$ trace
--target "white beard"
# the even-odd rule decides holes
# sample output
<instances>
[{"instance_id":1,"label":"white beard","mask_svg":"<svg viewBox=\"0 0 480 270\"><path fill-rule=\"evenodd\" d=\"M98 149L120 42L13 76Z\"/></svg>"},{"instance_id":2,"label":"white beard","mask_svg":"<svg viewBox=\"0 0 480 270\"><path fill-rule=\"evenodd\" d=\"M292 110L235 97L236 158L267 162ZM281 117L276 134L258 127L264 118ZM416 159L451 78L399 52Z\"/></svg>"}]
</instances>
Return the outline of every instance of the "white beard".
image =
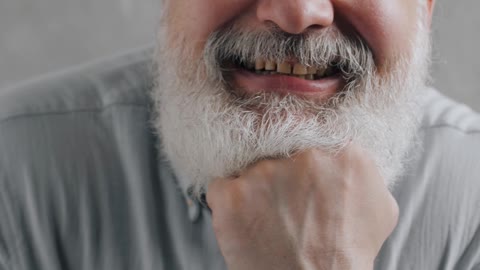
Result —
<instances>
[{"instance_id":1,"label":"white beard","mask_svg":"<svg viewBox=\"0 0 480 270\"><path fill-rule=\"evenodd\" d=\"M388 75L370 74L355 91L351 91L334 106L316 105L293 96L282 97L267 94L238 104L222 83L211 77L202 60L195 60L181 44L177 44L179 49L167 48L165 32L160 35L157 57L158 70L157 85L152 94L157 115L153 122L161 139L161 148L171 165L184 192L190 189L195 197L206 191L209 182L214 179L240 174L246 167L262 159L287 157L294 153L312 148L321 148L334 154L351 142L361 145L375 161L388 186L392 187L403 171L408 151L413 144L421 113L417 102L425 84L430 49L429 34L421 24L416 39L412 42L413 53L397 62ZM253 111L248 105L254 106Z\"/></svg>"}]
</instances>

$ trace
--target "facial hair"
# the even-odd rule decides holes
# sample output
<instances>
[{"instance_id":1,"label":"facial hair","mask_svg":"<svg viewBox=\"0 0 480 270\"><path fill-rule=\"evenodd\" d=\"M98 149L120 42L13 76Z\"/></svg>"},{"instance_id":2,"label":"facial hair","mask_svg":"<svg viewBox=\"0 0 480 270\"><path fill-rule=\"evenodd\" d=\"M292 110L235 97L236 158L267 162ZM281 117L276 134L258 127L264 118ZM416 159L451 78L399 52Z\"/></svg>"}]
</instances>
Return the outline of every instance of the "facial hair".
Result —
<instances>
[{"instance_id":1,"label":"facial hair","mask_svg":"<svg viewBox=\"0 0 480 270\"><path fill-rule=\"evenodd\" d=\"M415 136L421 114L417 100L423 91L428 72L430 48L429 34L423 23L418 23L416 38L411 41L411 51L386 62L381 71L376 65L371 51L358 36L350 37L332 26L329 30L293 37L273 27L267 30L248 30L233 24L214 32L209 38L200 56L190 44L186 36L178 35L174 38L167 26L161 27L156 54L156 85L151 93L155 104L155 115L153 123L161 141L161 150L171 164L182 190L198 198L206 190L209 182L214 179L240 175L244 169L260 160L286 158L293 154L313 148L319 148L334 155L353 142L363 147L374 160L387 185L392 188L403 171L410 150L415 143ZM346 83L345 87L329 100L317 101L294 95L280 95L266 91L253 95L244 95L229 84L228 74L223 63L232 58L247 63L259 58L281 61L292 56L304 65L319 66L335 61L339 64Z\"/></svg>"}]
</instances>

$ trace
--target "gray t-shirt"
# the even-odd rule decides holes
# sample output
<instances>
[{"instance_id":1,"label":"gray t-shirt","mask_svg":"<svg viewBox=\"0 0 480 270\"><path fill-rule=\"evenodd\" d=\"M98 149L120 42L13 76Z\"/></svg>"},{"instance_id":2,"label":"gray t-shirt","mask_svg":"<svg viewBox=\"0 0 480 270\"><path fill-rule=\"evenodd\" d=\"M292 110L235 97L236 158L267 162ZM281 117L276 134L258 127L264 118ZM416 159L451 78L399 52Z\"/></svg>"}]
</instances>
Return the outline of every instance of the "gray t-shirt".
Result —
<instances>
[{"instance_id":1,"label":"gray t-shirt","mask_svg":"<svg viewBox=\"0 0 480 270\"><path fill-rule=\"evenodd\" d=\"M226 269L212 230L210 213L198 203L190 200L178 187L174 175L159 150L157 138L150 125L151 109L148 92L152 85L149 69L150 50L142 50L28 83L21 86L0 91L0 270L73 270L82 269L177 270L209 270ZM376 262L376 269L419 269L480 269L480 117L468 108L452 101L433 90L427 90L424 102L424 119L420 132L422 147L418 147L407 172L394 191L401 211L399 223L395 231L385 244Z\"/></svg>"}]
</instances>

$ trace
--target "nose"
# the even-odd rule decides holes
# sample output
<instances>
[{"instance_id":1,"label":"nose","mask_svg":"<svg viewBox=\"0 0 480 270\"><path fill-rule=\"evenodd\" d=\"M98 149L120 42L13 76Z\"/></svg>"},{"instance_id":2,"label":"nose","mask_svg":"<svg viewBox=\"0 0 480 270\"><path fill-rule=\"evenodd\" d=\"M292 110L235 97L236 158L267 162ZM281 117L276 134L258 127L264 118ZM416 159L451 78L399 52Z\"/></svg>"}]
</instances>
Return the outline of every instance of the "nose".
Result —
<instances>
[{"instance_id":1,"label":"nose","mask_svg":"<svg viewBox=\"0 0 480 270\"><path fill-rule=\"evenodd\" d=\"M284 31L293 34L299 34L304 32L310 28L319 28L326 27L332 24L334 19L334 9L331 0L259 0L256 12L257 18L262 22L267 22L274 23Z\"/></svg>"}]
</instances>

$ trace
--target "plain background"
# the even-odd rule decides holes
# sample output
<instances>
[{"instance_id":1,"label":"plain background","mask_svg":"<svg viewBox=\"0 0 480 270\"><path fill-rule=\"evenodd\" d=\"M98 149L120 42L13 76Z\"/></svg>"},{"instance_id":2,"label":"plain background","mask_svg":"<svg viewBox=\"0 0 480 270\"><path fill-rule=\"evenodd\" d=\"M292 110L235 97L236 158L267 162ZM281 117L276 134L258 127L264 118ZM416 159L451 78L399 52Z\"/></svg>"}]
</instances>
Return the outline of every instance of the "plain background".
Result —
<instances>
[{"instance_id":1,"label":"plain background","mask_svg":"<svg viewBox=\"0 0 480 270\"><path fill-rule=\"evenodd\" d=\"M158 0L0 0L0 88L46 73L60 70L153 42L159 13ZM476 53L480 45L480 18L477 14L480 7L480 0L437 0L437 7L434 19L434 39L433 72L434 86L448 95L475 108L480 111L480 90L477 85L480 80L480 54Z\"/></svg>"}]
</instances>

